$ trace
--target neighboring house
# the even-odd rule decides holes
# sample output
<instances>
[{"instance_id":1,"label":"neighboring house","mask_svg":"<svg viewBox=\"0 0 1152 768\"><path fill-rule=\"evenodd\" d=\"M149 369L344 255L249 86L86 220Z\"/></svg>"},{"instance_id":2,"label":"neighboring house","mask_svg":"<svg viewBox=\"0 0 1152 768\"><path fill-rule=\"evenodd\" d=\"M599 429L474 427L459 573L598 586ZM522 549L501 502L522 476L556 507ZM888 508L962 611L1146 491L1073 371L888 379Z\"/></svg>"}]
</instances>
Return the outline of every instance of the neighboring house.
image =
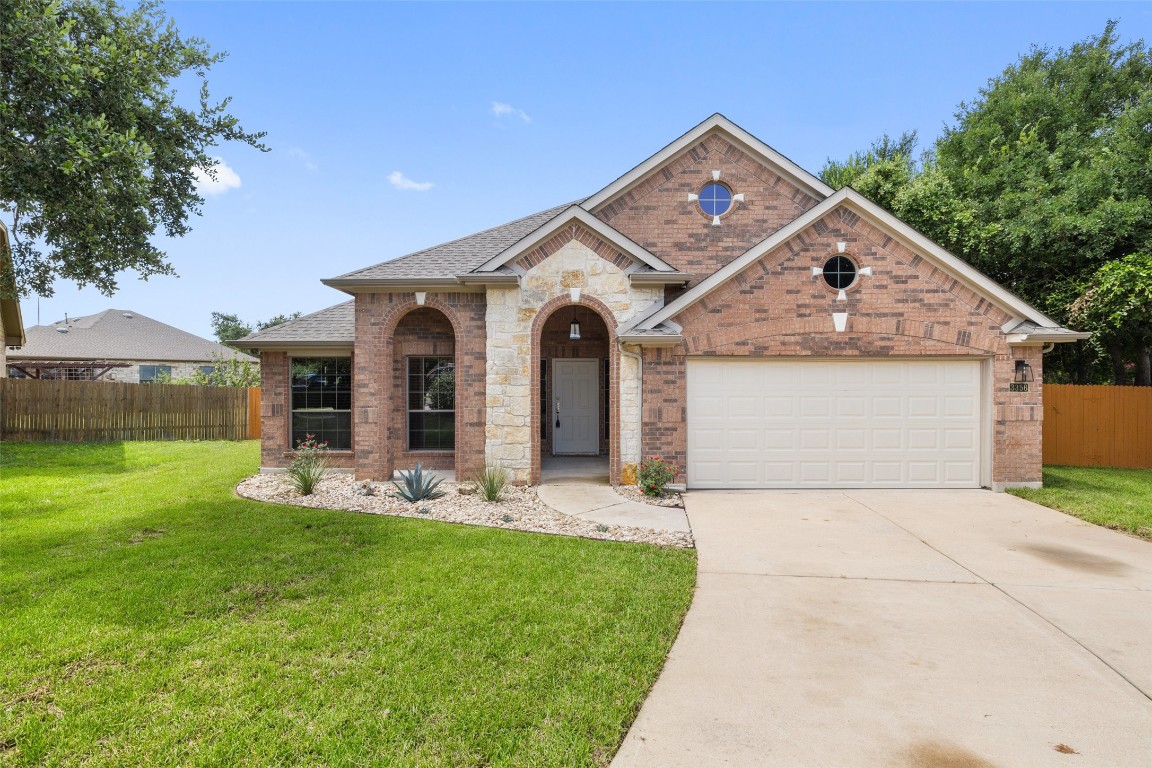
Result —
<instances>
[{"instance_id":1,"label":"neighboring house","mask_svg":"<svg viewBox=\"0 0 1152 768\"><path fill-rule=\"evenodd\" d=\"M642 456L663 456L685 468L688 488L975 487L1037 486L1041 483L1042 357L1051 344L1082 339L851 189L834 190L722 116L714 115L590 197L422 251L323 281L355 299L247 337L242 344L263 351L263 467L283 468L306 433L328 440L338 464L376 481L419 462L467 476L486 463L501 463L518 482L539 482L541 461L558 454L606 456L613 483L629 477Z\"/></svg>"},{"instance_id":2,"label":"neighboring house","mask_svg":"<svg viewBox=\"0 0 1152 768\"><path fill-rule=\"evenodd\" d=\"M33 326L27 329L27 341L20 350L9 353L7 367L9 376L52 379L89 380L96 379L144 383L169 377L176 379L191 377L198 369L208 373L215 369L214 361L233 358L257 362L253 357L131 311L111 309L97 314L67 319L51 325Z\"/></svg>"},{"instance_id":3,"label":"neighboring house","mask_svg":"<svg viewBox=\"0 0 1152 768\"><path fill-rule=\"evenodd\" d=\"M13 268L9 246L8 232L6 226L0 221L0 377L5 377L7 372L6 359L10 349L17 349L25 343L25 337L19 301L16 295L14 282L5 279L12 275Z\"/></svg>"}]
</instances>

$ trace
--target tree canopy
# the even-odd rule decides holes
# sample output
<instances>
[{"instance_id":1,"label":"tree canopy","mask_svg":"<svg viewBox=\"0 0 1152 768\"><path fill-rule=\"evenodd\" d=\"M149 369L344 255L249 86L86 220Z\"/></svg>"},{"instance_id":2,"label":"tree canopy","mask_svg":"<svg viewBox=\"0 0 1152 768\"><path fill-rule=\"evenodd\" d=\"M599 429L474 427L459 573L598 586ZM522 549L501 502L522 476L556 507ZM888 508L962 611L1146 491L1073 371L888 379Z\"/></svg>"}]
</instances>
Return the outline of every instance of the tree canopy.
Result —
<instances>
[{"instance_id":1,"label":"tree canopy","mask_svg":"<svg viewBox=\"0 0 1152 768\"><path fill-rule=\"evenodd\" d=\"M919 165L901 158L882 157L877 148L901 144L886 139L843 163L828 162L826 179L846 178L851 185L1061 322L1075 322L1098 334L1093 349L1070 345L1048 357L1048 370L1056 377L1085 382L1109 359L1116 383L1126 383L1124 371L1135 366L1138 383L1149 384L1147 340L1127 327L1141 322L1128 303L1114 304L1130 310L1109 313L1111 326L1101 325L1103 315L1082 309L1074 315L1071 307L1113 275L1103 267L1145 250L1152 234L1152 53L1142 41L1122 45L1113 21L1102 32L1066 49L1035 48L988 82L972 102L959 105L955 120ZM1122 271L1130 291L1137 292L1151 279L1135 261Z\"/></svg>"},{"instance_id":2,"label":"tree canopy","mask_svg":"<svg viewBox=\"0 0 1152 768\"><path fill-rule=\"evenodd\" d=\"M175 273L165 254L150 239L159 231L172 238L189 232L188 215L199 214L203 201L195 187L197 169L213 179L218 161L208 151L223 142L238 142L266 151L260 140L265 134L246 132L228 111L229 99L213 102L205 79L208 70L225 57L196 37L182 37L155 0L144 0L128 10L109 0L4 0L0 25L0 207L9 225L17 294L51 295L57 277L92 286L109 296L116 290L118 274L132 269L141 277ZM196 110L179 105L172 82L187 72L202 79Z\"/></svg>"},{"instance_id":3,"label":"tree canopy","mask_svg":"<svg viewBox=\"0 0 1152 768\"><path fill-rule=\"evenodd\" d=\"M211 312L211 324L217 340L222 343L246 337L257 331L266 329L292 320L301 316L301 312L297 311L290 314L279 314L265 321L257 321L253 324L244 322L235 314L226 314L218 312Z\"/></svg>"}]
</instances>

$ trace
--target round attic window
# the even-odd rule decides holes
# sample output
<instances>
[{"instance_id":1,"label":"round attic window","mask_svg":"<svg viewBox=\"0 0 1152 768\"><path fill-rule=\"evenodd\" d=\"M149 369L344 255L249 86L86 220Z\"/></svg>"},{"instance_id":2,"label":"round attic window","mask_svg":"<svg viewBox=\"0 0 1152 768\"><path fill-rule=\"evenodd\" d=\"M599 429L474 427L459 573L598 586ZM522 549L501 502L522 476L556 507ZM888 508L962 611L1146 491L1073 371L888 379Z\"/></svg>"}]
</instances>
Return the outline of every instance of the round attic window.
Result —
<instances>
[{"instance_id":1,"label":"round attic window","mask_svg":"<svg viewBox=\"0 0 1152 768\"><path fill-rule=\"evenodd\" d=\"M733 201L733 195L730 189L724 184L716 182L710 182L703 187L699 194L698 203L702 211L707 215L713 217L723 216L731 209Z\"/></svg>"},{"instance_id":2,"label":"round attic window","mask_svg":"<svg viewBox=\"0 0 1152 768\"><path fill-rule=\"evenodd\" d=\"M848 288L854 283L857 275L857 265L849 258L842 255L836 255L829 259L823 267L823 277L827 284L834 289L841 290Z\"/></svg>"}]
</instances>

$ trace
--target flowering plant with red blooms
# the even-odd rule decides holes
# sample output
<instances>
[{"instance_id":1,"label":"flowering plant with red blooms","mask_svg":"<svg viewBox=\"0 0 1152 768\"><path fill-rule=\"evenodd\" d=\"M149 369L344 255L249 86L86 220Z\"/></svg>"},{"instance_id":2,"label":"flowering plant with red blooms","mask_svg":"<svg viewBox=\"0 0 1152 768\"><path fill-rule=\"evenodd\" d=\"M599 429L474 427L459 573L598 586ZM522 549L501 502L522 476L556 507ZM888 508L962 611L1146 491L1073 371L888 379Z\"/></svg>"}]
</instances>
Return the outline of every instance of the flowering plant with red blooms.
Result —
<instances>
[{"instance_id":1,"label":"flowering plant with red blooms","mask_svg":"<svg viewBox=\"0 0 1152 768\"><path fill-rule=\"evenodd\" d=\"M665 494L665 485L680 475L680 470L676 465L656 456L650 456L642 461L638 475L638 483L645 496L660 497Z\"/></svg>"},{"instance_id":2,"label":"flowering plant with red blooms","mask_svg":"<svg viewBox=\"0 0 1152 768\"><path fill-rule=\"evenodd\" d=\"M321 441L317 441L314 435L308 433L305 439L298 441L297 448L298 451L308 451L323 450L327 449L329 444L327 440Z\"/></svg>"}]
</instances>

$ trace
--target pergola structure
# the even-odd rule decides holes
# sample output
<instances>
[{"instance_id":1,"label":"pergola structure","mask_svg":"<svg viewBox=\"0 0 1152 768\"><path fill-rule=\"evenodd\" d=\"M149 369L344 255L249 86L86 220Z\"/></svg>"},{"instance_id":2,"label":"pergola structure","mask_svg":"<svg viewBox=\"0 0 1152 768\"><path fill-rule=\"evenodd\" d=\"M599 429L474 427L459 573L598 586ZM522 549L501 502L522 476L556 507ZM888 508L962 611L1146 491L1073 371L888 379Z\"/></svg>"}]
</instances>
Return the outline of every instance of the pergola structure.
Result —
<instances>
[{"instance_id":1,"label":"pergola structure","mask_svg":"<svg viewBox=\"0 0 1152 768\"><path fill-rule=\"evenodd\" d=\"M112 369L132 367L130 363L122 362L85 360L81 361L22 361L8 361L9 370L21 372L25 378L51 380L99 380Z\"/></svg>"}]
</instances>

